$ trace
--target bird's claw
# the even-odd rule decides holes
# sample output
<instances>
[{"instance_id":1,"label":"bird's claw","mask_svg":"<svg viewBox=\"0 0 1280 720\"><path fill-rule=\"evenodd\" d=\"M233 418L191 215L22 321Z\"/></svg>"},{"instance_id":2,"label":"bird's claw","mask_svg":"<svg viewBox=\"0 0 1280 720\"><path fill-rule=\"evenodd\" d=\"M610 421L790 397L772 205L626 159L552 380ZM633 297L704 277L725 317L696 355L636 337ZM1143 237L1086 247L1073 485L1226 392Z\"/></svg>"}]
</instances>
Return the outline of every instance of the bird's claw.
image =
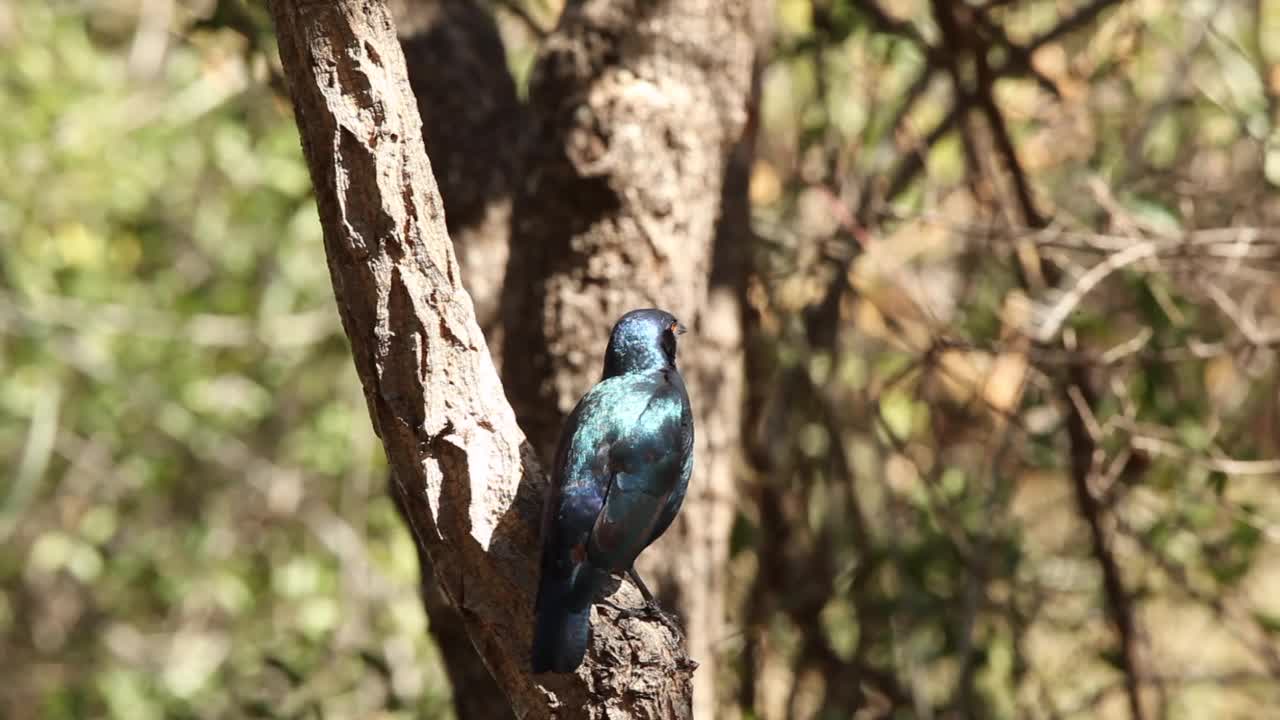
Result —
<instances>
[{"instance_id":1,"label":"bird's claw","mask_svg":"<svg viewBox=\"0 0 1280 720\"><path fill-rule=\"evenodd\" d=\"M645 604L643 612L649 614L670 629L676 639L684 639L684 634L683 630L673 618L673 617L658 607L656 603L649 602Z\"/></svg>"},{"instance_id":2,"label":"bird's claw","mask_svg":"<svg viewBox=\"0 0 1280 720\"><path fill-rule=\"evenodd\" d=\"M682 629L669 614L664 611L653 601L647 601L638 608L624 608L605 599L600 602L617 612L619 620L632 619L656 619L672 631L676 638L683 638L684 634Z\"/></svg>"}]
</instances>

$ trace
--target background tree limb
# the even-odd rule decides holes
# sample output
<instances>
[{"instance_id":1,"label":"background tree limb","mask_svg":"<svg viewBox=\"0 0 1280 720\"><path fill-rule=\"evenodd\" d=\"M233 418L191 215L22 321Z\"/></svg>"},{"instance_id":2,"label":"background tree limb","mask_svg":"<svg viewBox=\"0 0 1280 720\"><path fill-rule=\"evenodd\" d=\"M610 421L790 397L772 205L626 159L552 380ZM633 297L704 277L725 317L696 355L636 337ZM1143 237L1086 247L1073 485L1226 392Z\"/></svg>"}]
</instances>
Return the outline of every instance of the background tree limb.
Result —
<instances>
[{"instance_id":1,"label":"background tree limb","mask_svg":"<svg viewBox=\"0 0 1280 720\"><path fill-rule=\"evenodd\" d=\"M692 329L681 348L680 363L689 386L698 428L695 470L685 505L670 531L637 563L665 605L679 613L688 634L690 656L703 665L696 686L696 715L712 718L717 706L716 643L723 638L728 540L733 519L742 379L740 287L734 267L748 251L746 233L726 231L720 248L713 252L729 153L745 127L759 11L754 2L739 0L677 0L661 3L591 0L568 4L554 32L544 42L530 79L530 136L522 160L522 179L513 201L511 254L504 289L505 361L502 369L516 412L542 457L549 457L565 414L600 374L599 356L615 318L636 307L656 306L671 311Z\"/></svg>"}]
</instances>

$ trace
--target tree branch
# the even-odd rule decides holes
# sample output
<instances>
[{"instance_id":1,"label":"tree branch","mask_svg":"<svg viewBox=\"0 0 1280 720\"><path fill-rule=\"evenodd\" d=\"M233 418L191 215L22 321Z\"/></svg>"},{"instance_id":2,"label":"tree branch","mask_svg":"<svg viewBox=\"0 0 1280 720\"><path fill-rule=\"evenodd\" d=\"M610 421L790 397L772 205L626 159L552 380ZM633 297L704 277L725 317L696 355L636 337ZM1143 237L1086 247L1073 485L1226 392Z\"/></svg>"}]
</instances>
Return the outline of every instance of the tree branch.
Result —
<instances>
[{"instance_id":1,"label":"tree branch","mask_svg":"<svg viewBox=\"0 0 1280 720\"><path fill-rule=\"evenodd\" d=\"M574 675L533 677L527 672L541 496L546 482L504 395L460 275L445 226L440 197L423 146L420 120L406 76L405 62L385 3L371 0L277 0L271 4L281 53L317 198L335 296L375 428L384 445L400 497L416 539L429 556L442 589L457 608L472 642L520 717L689 717L692 667L673 637L658 624L629 624L623 628L597 618L588 662Z\"/></svg>"},{"instance_id":2,"label":"tree branch","mask_svg":"<svg viewBox=\"0 0 1280 720\"><path fill-rule=\"evenodd\" d=\"M1062 401L1066 408L1072 482L1078 510L1089 528L1094 557L1102 572L1105 606L1118 635L1120 668L1123 673L1132 720L1143 720L1145 716L1140 695L1141 679L1139 675L1137 655L1138 633L1132 602L1124 586L1120 571L1103 524L1103 508L1090 487L1090 480L1095 474L1096 462L1095 455L1099 450L1094 434L1089 430L1094 402L1085 367L1075 365L1068 368L1063 388Z\"/></svg>"},{"instance_id":3,"label":"tree branch","mask_svg":"<svg viewBox=\"0 0 1280 720\"><path fill-rule=\"evenodd\" d=\"M995 100L995 86L996 78L987 60L989 48L984 46L977 49L974 55L977 72L977 102L987 119L997 150L1003 158L1012 179L1016 196L1026 223L1034 228L1042 228L1048 224L1048 220L1035 204L1032 188L1019 158L1006 122Z\"/></svg>"}]
</instances>

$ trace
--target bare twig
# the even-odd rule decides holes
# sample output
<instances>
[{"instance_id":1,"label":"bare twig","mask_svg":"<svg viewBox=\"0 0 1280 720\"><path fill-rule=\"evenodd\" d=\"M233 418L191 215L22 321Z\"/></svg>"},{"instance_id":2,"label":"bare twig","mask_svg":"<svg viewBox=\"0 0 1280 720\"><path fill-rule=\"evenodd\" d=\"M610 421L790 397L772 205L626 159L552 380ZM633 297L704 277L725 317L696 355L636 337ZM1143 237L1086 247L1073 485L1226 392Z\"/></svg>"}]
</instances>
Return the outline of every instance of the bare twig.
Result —
<instances>
[{"instance_id":1,"label":"bare twig","mask_svg":"<svg viewBox=\"0 0 1280 720\"><path fill-rule=\"evenodd\" d=\"M1065 320L1087 295L1112 273L1144 259L1155 257L1157 248L1153 243L1146 242L1134 245L1110 256L1103 262L1093 267L1076 281L1071 289L1049 308L1033 335L1039 342L1047 343L1057 336Z\"/></svg>"},{"instance_id":2,"label":"bare twig","mask_svg":"<svg viewBox=\"0 0 1280 720\"><path fill-rule=\"evenodd\" d=\"M1251 476L1255 477L1280 476L1280 459L1254 460L1241 460L1232 458L1207 456L1191 452L1179 444L1152 435L1133 432L1129 440L1131 447L1155 455L1173 458L1202 468L1232 476Z\"/></svg>"}]
</instances>

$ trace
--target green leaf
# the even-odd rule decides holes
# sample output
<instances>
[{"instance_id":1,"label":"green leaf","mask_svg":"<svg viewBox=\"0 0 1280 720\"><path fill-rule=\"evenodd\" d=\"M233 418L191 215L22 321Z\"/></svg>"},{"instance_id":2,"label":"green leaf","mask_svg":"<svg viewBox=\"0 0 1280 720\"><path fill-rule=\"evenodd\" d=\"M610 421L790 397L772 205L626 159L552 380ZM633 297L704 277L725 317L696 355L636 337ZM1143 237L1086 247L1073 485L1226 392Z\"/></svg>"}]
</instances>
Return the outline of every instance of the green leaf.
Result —
<instances>
[{"instance_id":1,"label":"green leaf","mask_svg":"<svg viewBox=\"0 0 1280 720\"><path fill-rule=\"evenodd\" d=\"M1267 633L1273 635L1280 635L1280 615L1259 610L1253 610L1253 616L1255 621L1262 630Z\"/></svg>"}]
</instances>

